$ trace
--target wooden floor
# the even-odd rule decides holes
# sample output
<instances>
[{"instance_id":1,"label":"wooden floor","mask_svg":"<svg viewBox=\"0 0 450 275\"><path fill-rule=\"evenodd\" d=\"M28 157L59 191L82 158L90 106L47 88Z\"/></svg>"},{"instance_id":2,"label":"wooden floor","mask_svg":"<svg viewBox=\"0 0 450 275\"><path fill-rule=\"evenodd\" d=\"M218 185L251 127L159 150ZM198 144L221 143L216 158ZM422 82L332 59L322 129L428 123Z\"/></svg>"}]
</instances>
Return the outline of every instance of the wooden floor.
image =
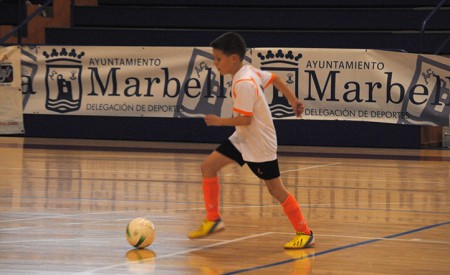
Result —
<instances>
[{"instance_id":1,"label":"wooden floor","mask_svg":"<svg viewBox=\"0 0 450 275\"><path fill-rule=\"evenodd\" d=\"M7 274L242 274L450 274L450 149L415 150L295 147L280 147L279 162L285 184L300 202L303 212L316 236L316 248L287 252L282 245L293 237L292 229L279 204L271 198L266 189L248 169L233 165L225 168L220 175L222 217L227 227L225 231L200 240L188 240L186 234L199 225L204 216L199 164L215 145L112 141L48 139L29 139L0 137L0 274ZM158 235L149 249L135 250L125 240L125 228L129 220L141 216L153 220Z\"/></svg>"}]
</instances>

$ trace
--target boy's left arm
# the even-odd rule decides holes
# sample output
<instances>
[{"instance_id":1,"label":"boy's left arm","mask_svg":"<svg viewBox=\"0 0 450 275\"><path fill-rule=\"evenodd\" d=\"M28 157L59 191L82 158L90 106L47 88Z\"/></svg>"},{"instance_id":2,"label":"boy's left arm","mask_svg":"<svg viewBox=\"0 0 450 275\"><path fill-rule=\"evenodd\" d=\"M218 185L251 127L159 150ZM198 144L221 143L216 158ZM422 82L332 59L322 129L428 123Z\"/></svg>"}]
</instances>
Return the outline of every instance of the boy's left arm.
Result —
<instances>
[{"instance_id":1,"label":"boy's left arm","mask_svg":"<svg viewBox=\"0 0 450 275\"><path fill-rule=\"evenodd\" d=\"M283 81L278 75L276 75L273 81L273 85L284 95L290 104L294 112L297 117L301 117L304 111L304 106L302 102L297 98L296 98L294 94L291 90Z\"/></svg>"},{"instance_id":2,"label":"boy's left arm","mask_svg":"<svg viewBox=\"0 0 450 275\"><path fill-rule=\"evenodd\" d=\"M252 117L250 116L245 116L239 115L229 118L225 118L219 117L215 115L210 114L206 114L208 115L205 115L204 120L208 127L209 126L241 126L248 125L251 123Z\"/></svg>"}]
</instances>

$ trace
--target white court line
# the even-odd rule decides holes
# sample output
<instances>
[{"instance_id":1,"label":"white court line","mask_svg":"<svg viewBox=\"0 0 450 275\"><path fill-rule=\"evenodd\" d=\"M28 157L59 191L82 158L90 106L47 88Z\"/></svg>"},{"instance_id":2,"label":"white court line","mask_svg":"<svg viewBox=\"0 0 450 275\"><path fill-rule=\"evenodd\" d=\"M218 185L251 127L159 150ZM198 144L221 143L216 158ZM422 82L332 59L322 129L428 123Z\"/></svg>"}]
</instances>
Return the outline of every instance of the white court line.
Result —
<instances>
[{"instance_id":1,"label":"white court line","mask_svg":"<svg viewBox=\"0 0 450 275\"><path fill-rule=\"evenodd\" d=\"M83 238L77 237L75 238L63 238L43 239L26 239L10 241L0 241L0 244L5 244L26 243L32 243L49 242L58 245L61 243L61 245L66 245L71 241L76 241L78 245L78 243L87 242L85 243L92 244L94 240L98 243L99 240L108 240L107 244L109 244L111 239L115 241L118 239L116 238L100 238L102 239L92 237L88 238L87 237Z\"/></svg>"},{"instance_id":2,"label":"white court line","mask_svg":"<svg viewBox=\"0 0 450 275\"><path fill-rule=\"evenodd\" d=\"M210 248L224 245L249 239L274 234L287 234L292 235L292 233L278 232L264 232L266 233L257 234L234 239L220 242L199 247L182 251L167 254L153 258L151 259L159 259L168 258L189 253ZM401 242L418 242L423 243L446 244L450 244L450 242L444 241L428 241L416 238L412 239L383 238L369 237L364 237L340 235L335 235L317 234L316 237L324 237L347 238L359 239L370 240L379 240ZM118 264L112 265L83 272L88 274L100 271L111 269L122 266L127 264L127 262ZM145 260L141 261L145 263Z\"/></svg>"},{"instance_id":3,"label":"white court line","mask_svg":"<svg viewBox=\"0 0 450 275\"><path fill-rule=\"evenodd\" d=\"M280 174L292 172L306 170L313 169L321 167L337 165L341 164L341 162L336 162L338 163L327 163L319 165L310 166L302 168L290 170L280 171ZM236 175L232 173L229 173L220 175L221 176L234 176Z\"/></svg>"},{"instance_id":4,"label":"white court line","mask_svg":"<svg viewBox=\"0 0 450 275\"><path fill-rule=\"evenodd\" d=\"M8 222L25 221L33 220L46 219L55 219L68 218L80 216L91 215L107 215L119 213L123 213L136 212L135 210L130 210L126 211L116 211L100 212L86 213L66 214L59 214L43 216L34 217L26 218L21 218L6 220L0 220L0 223ZM157 210L149 210L152 211L162 211L165 209L159 209ZM17 212L20 214L23 212ZM7 213L11 213L13 212L9 212Z\"/></svg>"},{"instance_id":5,"label":"white court line","mask_svg":"<svg viewBox=\"0 0 450 275\"><path fill-rule=\"evenodd\" d=\"M122 173L143 174L148 174L177 175L190 175L201 176L201 173L189 173L169 172L161 171L160 169L153 171L154 170L142 171L134 171L130 172L129 170L101 170L95 169L97 170L83 169L73 169L70 167L65 167L68 169L54 168L31 168L33 169L28 168L0 167L0 170L16 170L37 171L61 171L69 170L73 172L91 172L112 173Z\"/></svg>"},{"instance_id":6,"label":"white court line","mask_svg":"<svg viewBox=\"0 0 450 275\"><path fill-rule=\"evenodd\" d=\"M29 229L34 228L32 227L12 227L10 228L4 228L0 229L0 232L11 231L15 231ZM0 241L0 243L5 243L2 241Z\"/></svg>"},{"instance_id":7,"label":"white court line","mask_svg":"<svg viewBox=\"0 0 450 275\"><path fill-rule=\"evenodd\" d=\"M21 218L5 220L0 220L0 223L16 222L21 221L27 221L43 219L60 219L76 217L80 216L101 215L107 215L124 213L135 213L135 210L128 210L126 211L117 211L99 212L87 213L65 214L59 214L25 218ZM205 207L201 206L201 207L182 208L174 209L155 209L146 211L146 214L141 216L151 218L151 213L160 212L169 212L167 213L190 211L203 211ZM257 208L280 207L280 204L272 204L268 205L243 205L225 206L221 207L222 209ZM302 204L302 207L308 208L311 207L332 207L349 206L345 203L330 205L332 204ZM429 204L424 202L414 203L392 202L388 204L391 206L400 205L426 205ZM76 222L66 223L67 224L72 224L101 223L107 220L97 221L99 220L93 220L91 221ZM115 221L130 220L127 218L122 218L118 219L108 219L108 221ZM373 203L370 205L386 205L386 202L381 202L379 203ZM435 202L432 204L449 204L446 202ZM3 212L3 214L17 214L14 212ZM364 211L369 209L364 208L358 210ZM382 211L387 209L373 209ZM354 207L349 209L350 210L355 211ZM348 209L336 209L334 210L346 210ZM23 212L17 212L20 214ZM1 231L6 229L0 229Z\"/></svg>"},{"instance_id":8,"label":"white court line","mask_svg":"<svg viewBox=\"0 0 450 275\"><path fill-rule=\"evenodd\" d=\"M243 237L230 240L223 241L218 243L211 244L190 249L167 254L153 258L151 259L156 259L156 260L164 258L168 258L176 256L193 252L203 250L214 247L225 245L232 243L241 241L253 238L255 238L271 234L274 232L264 232L266 233L257 234ZM86 271L80 273L86 273L88 274L96 272L110 269L126 265L128 264L127 262L123 262L123 263L112 265Z\"/></svg>"},{"instance_id":9,"label":"white court line","mask_svg":"<svg viewBox=\"0 0 450 275\"><path fill-rule=\"evenodd\" d=\"M73 238L61 238L39 239L27 239L8 241L0 241L0 244L29 243L51 242L56 244L60 243L66 243L72 241L91 243L91 240L99 241L118 240L114 237L107 238L89 237L75 237ZM315 234L315 238L316 237L345 238L367 240L382 240L398 242L406 242L440 244L450 244L450 241L440 241L426 240L419 238L404 239L394 238L371 237L365 236L342 235L328 234ZM159 259L166 258L200 250L213 247L235 242L242 240L273 234L286 235L292 235L292 232L266 232L264 233L243 237L228 241L221 241L221 242L191 249L186 251L182 251L168 254L157 257ZM186 238L164 238L163 241L172 241L177 242L186 240ZM202 240L213 241L219 241L219 239L213 239L209 238Z\"/></svg>"},{"instance_id":10,"label":"white court line","mask_svg":"<svg viewBox=\"0 0 450 275\"><path fill-rule=\"evenodd\" d=\"M426 181L422 180L416 180L412 179L408 180L403 179L393 180L380 179L366 178L361 179L357 178L335 178L315 177L299 176L295 176L295 178L302 179L311 179L341 181L349 181L380 182L387 183L391 182L414 183L419 183L440 184L444 182L432 181L432 179ZM132 174L163 175L181 175L196 176L201 178L201 173L187 173L152 171L133 171ZM114 173L130 173L130 171L112 170L99 170L71 169L71 171L78 172L91 172ZM280 172L281 174L286 173L311 169L324 166L329 166L343 164L341 163L329 163L327 164L319 165L302 168L298 169L282 171ZM20 168L0 167L0 170L16 170L39 171L59 171L65 169L36 169ZM233 173L224 173L219 175L219 177L227 177L231 176L235 177L237 175ZM246 176L248 175L240 175L239 178L255 178L255 175ZM41 177L33 176L32 178L44 178L46 177ZM284 178L290 178L292 177L286 176ZM103 178L98 178L95 180L100 180ZM120 180L125 180L123 179L117 179ZM79 178L82 180L83 178Z\"/></svg>"},{"instance_id":11,"label":"white court line","mask_svg":"<svg viewBox=\"0 0 450 275\"><path fill-rule=\"evenodd\" d=\"M201 173L182 173L174 172L154 171L135 171L131 173L139 174L152 174L177 175L181 174L186 175L190 175L201 176ZM43 169L36 168L32 169L26 168L2 167L0 167L0 170L17 170L38 171L60 171L60 168L41 168ZM92 172L115 173L130 173L130 171L126 170L123 171L119 170L100 170L78 169L71 169L71 171L78 172ZM292 170L287 170L280 173L283 173L312 169L320 167L335 165L342 164L339 162L337 163L328 163L321 165L317 165L298 169ZM220 175L225 176L236 175L231 173Z\"/></svg>"},{"instance_id":12,"label":"white court line","mask_svg":"<svg viewBox=\"0 0 450 275\"><path fill-rule=\"evenodd\" d=\"M280 173L282 173L280 174L292 172L305 170L317 168L321 167L337 165L341 164L341 162L336 162L338 163L328 163L320 165L311 166L297 169L281 171Z\"/></svg>"}]
</instances>

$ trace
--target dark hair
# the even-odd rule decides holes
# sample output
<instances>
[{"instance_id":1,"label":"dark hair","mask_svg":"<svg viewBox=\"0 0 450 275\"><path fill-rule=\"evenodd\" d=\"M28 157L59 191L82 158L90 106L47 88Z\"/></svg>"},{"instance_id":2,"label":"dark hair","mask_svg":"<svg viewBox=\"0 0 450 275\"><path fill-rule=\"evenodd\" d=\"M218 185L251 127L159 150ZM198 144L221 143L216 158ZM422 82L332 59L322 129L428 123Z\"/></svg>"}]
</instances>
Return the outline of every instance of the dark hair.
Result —
<instances>
[{"instance_id":1,"label":"dark hair","mask_svg":"<svg viewBox=\"0 0 450 275\"><path fill-rule=\"evenodd\" d=\"M243 60L245 56L246 50L246 45L245 41L242 37L242 36L237 33L233 32L228 32L220 36L211 42L210 45L213 49L217 49L222 51L223 53L227 55L238 54L238 55L242 61Z\"/></svg>"}]
</instances>

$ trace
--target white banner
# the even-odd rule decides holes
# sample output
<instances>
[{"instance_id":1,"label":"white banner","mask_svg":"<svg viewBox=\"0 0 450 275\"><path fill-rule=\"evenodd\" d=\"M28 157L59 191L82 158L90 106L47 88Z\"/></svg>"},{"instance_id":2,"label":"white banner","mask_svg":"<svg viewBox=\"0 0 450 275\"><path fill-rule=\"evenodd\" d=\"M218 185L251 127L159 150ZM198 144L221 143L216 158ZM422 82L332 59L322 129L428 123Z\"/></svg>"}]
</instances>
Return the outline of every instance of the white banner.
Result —
<instances>
[{"instance_id":1,"label":"white banner","mask_svg":"<svg viewBox=\"0 0 450 275\"><path fill-rule=\"evenodd\" d=\"M20 48L17 46L11 46L9 47L0 47L0 134L16 134L24 132L23 119L22 104L21 81L20 56Z\"/></svg>"},{"instance_id":2,"label":"white banner","mask_svg":"<svg viewBox=\"0 0 450 275\"><path fill-rule=\"evenodd\" d=\"M209 113L231 117L230 76L222 77L214 67L211 48L175 47L95 47L45 46L32 48L23 48L22 65L26 82L23 86L25 113L34 114L166 117L199 117ZM374 50L278 48L256 48L249 51L246 61L257 67L278 73L306 105L304 119L366 121L389 123L429 125L449 125L450 101L450 59L441 56L412 54ZM272 86L265 90L274 119L295 119L286 101Z\"/></svg>"},{"instance_id":3,"label":"white banner","mask_svg":"<svg viewBox=\"0 0 450 275\"><path fill-rule=\"evenodd\" d=\"M213 57L209 48L174 47L37 47L35 48L25 48L21 66L27 67L29 73L26 77L31 85L24 87L25 113L34 114L56 114L118 116L181 117L197 117L207 112L212 112L225 115L231 115L229 98L226 94L228 88L220 87L221 77L213 67Z\"/></svg>"},{"instance_id":4,"label":"white banner","mask_svg":"<svg viewBox=\"0 0 450 275\"><path fill-rule=\"evenodd\" d=\"M305 103L305 119L332 120L366 121L390 123L430 125L449 125L450 105L450 59L442 56L424 55L374 50L336 49L300 49L258 48L253 51L253 63L256 67L275 72L283 76L287 83ZM287 107L287 102L278 91L266 93L274 117L283 117L293 115Z\"/></svg>"}]
</instances>

